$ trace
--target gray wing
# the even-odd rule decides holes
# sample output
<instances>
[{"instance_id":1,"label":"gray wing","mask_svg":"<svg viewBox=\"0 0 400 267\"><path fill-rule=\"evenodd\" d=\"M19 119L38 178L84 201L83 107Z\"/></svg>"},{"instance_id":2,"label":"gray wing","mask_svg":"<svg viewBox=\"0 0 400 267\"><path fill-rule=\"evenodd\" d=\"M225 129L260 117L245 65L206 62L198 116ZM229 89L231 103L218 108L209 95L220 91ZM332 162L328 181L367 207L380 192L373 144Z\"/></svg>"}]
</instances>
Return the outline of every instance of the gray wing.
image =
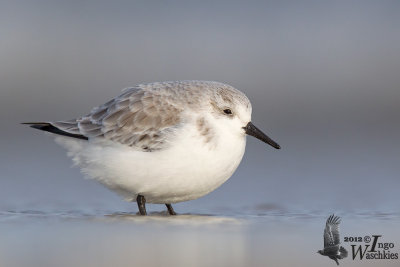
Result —
<instances>
[{"instance_id":1,"label":"gray wing","mask_svg":"<svg viewBox=\"0 0 400 267\"><path fill-rule=\"evenodd\" d=\"M177 105L172 96L158 90L146 90L139 87L125 89L121 95L102 105L95 108L87 115L77 119L66 121L51 122L51 124L61 130L74 135L81 135L89 139L96 138L103 138L133 147L147 151L158 150L164 147L167 140L182 121L180 115L183 109Z\"/></svg>"},{"instance_id":2,"label":"gray wing","mask_svg":"<svg viewBox=\"0 0 400 267\"><path fill-rule=\"evenodd\" d=\"M339 230L340 218L338 217L333 214L327 218L325 229L324 232L324 248L340 245L340 239Z\"/></svg>"}]
</instances>

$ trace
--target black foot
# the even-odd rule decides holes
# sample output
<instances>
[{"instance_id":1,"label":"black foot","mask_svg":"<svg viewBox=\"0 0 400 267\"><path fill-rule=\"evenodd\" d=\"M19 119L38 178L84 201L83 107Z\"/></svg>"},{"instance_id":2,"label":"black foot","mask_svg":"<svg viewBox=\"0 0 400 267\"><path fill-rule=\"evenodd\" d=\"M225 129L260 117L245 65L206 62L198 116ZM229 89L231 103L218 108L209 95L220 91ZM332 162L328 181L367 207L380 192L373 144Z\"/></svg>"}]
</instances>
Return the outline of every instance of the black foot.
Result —
<instances>
[{"instance_id":1,"label":"black foot","mask_svg":"<svg viewBox=\"0 0 400 267\"><path fill-rule=\"evenodd\" d=\"M176 214L171 204L165 204L167 208L170 215L176 215Z\"/></svg>"},{"instance_id":2,"label":"black foot","mask_svg":"<svg viewBox=\"0 0 400 267\"><path fill-rule=\"evenodd\" d=\"M147 215L145 204L146 202L145 197L141 195L138 195L137 198L137 202L139 210L140 215Z\"/></svg>"}]
</instances>

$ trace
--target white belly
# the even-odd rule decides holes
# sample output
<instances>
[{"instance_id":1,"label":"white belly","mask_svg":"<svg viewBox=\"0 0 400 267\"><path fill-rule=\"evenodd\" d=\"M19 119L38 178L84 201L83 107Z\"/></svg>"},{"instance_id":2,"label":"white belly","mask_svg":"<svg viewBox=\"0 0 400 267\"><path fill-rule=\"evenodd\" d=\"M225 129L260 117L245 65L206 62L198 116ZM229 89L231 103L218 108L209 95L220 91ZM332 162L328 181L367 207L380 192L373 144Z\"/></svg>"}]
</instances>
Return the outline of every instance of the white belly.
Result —
<instances>
[{"instance_id":1,"label":"white belly","mask_svg":"<svg viewBox=\"0 0 400 267\"><path fill-rule=\"evenodd\" d=\"M114 143L103 143L91 142L63 137L57 137L57 141L67 148L75 163L81 168L82 172L120 194L128 201L135 201L138 194L143 195L148 203L173 203L196 199L214 190L227 180L237 168L244 154L246 140L244 136L225 136L216 142L206 143L197 134L195 130L189 129L175 140L180 140L165 150L150 152L135 151L129 147Z\"/></svg>"}]
</instances>

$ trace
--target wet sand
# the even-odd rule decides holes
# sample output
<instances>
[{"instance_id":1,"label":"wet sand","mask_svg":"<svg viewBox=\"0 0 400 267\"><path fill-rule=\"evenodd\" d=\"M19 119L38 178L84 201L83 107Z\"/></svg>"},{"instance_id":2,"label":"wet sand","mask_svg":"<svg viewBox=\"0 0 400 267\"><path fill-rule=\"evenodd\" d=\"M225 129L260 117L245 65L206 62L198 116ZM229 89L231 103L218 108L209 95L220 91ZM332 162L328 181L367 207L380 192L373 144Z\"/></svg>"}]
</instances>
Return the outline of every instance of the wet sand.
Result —
<instances>
[{"instance_id":1,"label":"wet sand","mask_svg":"<svg viewBox=\"0 0 400 267\"><path fill-rule=\"evenodd\" d=\"M9 211L0 212L0 266L337 266L333 261L316 253L323 245L323 230L326 218L325 214L320 213L282 212L260 212L256 214L235 215L199 214L183 214L171 217L164 212L154 212L145 217L127 213L95 213L74 211L58 213L50 213L35 211ZM400 214L384 214L368 212L356 214L338 214L342 217L341 240L345 236L362 236L374 234L381 234L384 241L393 242L395 246L391 251L398 253L400 244ZM400 260L352 260L350 256L340 262L344 266L399 266ZM350 243L342 243L350 252L351 248Z\"/></svg>"}]
</instances>

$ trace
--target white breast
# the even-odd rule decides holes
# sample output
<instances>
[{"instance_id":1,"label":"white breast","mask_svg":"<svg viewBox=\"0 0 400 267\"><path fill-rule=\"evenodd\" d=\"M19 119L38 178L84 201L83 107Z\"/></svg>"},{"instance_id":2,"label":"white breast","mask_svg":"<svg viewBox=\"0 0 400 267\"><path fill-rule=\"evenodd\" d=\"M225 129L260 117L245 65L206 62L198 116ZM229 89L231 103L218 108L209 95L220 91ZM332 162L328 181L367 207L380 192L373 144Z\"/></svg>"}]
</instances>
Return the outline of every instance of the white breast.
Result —
<instances>
[{"instance_id":1,"label":"white breast","mask_svg":"<svg viewBox=\"0 0 400 267\"><path fill-rule=\"evenodd\" d=\"M246 141L245 136L232 135L228 133L217 135L210 141L206 143L195 125L190 124L179 130L179 134L169 148L161 151L147 152L137 151L127 146L112 142L79 140L66 137L56 137L57 142L67 148L75 163L81 168L82 172L120 194L129 201L135 201L138 194L145 196L147 203L174 203L198 198L214 190L227 180L237 168L244 154Z\"/></svg>"}]
</instances>

